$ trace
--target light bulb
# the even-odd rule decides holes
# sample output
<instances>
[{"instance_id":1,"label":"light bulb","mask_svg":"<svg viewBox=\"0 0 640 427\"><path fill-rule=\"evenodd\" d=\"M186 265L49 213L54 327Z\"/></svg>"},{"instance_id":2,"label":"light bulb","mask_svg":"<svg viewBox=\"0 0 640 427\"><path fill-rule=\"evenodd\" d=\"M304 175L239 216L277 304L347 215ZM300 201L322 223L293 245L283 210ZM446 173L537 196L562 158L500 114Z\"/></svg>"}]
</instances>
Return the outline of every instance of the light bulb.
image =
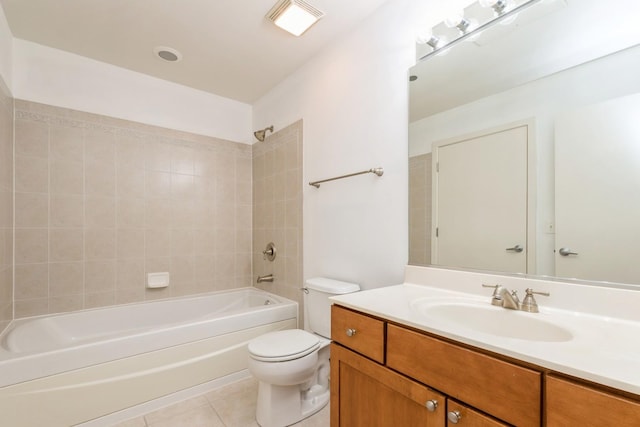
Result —
<instances>
[{"instance_id":1,"label":"light bulb","mask_svg":"<svg viewBox=\"0 0 640 427\"><path fill-rule=\"evenodd\" d=\"M426 44L433 36L432 32L430 31L423 31L425 32L420 32L416 37L416 43L421 44Z\"/></svg>"},{"instance_id":2,"label":"light bulb","mask_svg":"<svg viewBox=\"0 0 640 427\"><path fill-rule=\"evenodd\" d=\"M419 34L416 41L420 44L426 44L430 46L434 51L439 49L443 46L447 44L446 38L436 36L430 31Z\"/></svg>"},{"instance_id":3,"label":"light bulb","mask_svg":"<svg viewBox=\"0 0 640 427\"><path fill-rule=\"evenodd\" d=\"M449 15L444 21L446 26L450 28L454 28L458 26L464 19L463 13L461 12L456 12L456 13Z\"/></svg>"},{"instance_id":4,"label":"light bulb","mask_svg":"<svg viewBox=\"0 0 640 427\"><path fill-rule=\"evenodd\" d=\"M509 0L479 0L480 5L484 7L491 7L496 15L499 16L505 13L506 9L510 7L512 2Z\"/></svg>"},{"instance_id":5,"label":"light bulb","mask_svg":"<svg viewBox=\"0 0 640 427\"><path fill-rule=\"evenodd\" d=\"M472 21L465 18L461 12L460 14L450 15L444 22L447 27L452 28L457 28L462 34L466 34L467 32L471 31L474 24Z\"/></svg>"}]
</instances>

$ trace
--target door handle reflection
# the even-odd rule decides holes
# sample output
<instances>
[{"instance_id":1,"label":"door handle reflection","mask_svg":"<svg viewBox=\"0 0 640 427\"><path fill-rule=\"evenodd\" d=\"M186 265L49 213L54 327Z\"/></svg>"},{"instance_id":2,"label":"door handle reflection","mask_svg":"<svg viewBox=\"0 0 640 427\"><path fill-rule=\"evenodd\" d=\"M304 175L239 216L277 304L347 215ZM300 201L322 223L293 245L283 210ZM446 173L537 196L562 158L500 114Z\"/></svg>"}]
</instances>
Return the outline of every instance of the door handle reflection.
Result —
<instances>
[{"instance_id":1,"label":"door handle reflection","mask_svg":"<svg viewBox=\"0 0 640 427\"><path fill-rule=\"evenodd\" d=\"M569 248L565 247L559 249L559 253L561 256L578 255L578 253L574 252Z\"/></svg>"}]
</instances>

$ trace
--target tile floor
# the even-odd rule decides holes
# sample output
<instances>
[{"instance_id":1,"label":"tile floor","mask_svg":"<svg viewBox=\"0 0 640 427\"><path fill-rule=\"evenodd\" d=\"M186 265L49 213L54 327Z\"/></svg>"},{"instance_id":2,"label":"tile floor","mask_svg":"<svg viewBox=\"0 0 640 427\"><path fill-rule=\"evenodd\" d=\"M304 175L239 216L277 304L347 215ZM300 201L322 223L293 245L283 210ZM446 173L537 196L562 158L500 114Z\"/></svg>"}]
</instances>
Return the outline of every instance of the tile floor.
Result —
<instances>
[{"instance_id":1,"label":"tile floor","mask_svg":"<svg viewBox=\"0 0 640 427\"><path fill-rule=\"evenodd\" d=\"M257 427L258 425L255 419L255 413L257 393L257 380L250 378L226 386L196 397L158 410L136 418L117 424L116 427ZM295 424L296 427L326 427L330 426L329 413L329 404L314 416Z\"/></svg>"}]
</instances>

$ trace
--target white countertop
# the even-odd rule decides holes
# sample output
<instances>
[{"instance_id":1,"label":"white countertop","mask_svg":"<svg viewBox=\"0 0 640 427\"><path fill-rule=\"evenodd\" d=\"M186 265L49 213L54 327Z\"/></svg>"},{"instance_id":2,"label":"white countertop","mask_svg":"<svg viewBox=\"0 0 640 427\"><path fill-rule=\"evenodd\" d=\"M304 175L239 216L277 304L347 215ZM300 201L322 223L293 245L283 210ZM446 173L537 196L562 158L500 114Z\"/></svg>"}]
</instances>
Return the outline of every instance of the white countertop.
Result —
<instances>
[{"instance_id":1,"label":"white countertop","mask_svg":"<svg viewBox=\"0 0 640 427\"><path fill-rule=\"evenodd\" d=\"M545 305L545 297L538 297L540 313L527 313L490 306L491 292L477 284L479 291L470 294L464 285L457 287L467 290L462 293L449 283L445 288L438 286L405 283L400 285L379 288L330 298L334 303L405 325L556 371L640 395L640 322L632 319L590 313ZM505 337L477 331L446 320L426 318L419 311L412 307L412 303L423 298L459 298L505 311L507 316L531 316L562 327L571 332L572 338L566 341L556 342L535 341ZM556 299L555 306L562 306L562 302ZM640 312L640 306L635 305L635 310Z\"/></svg>"}]
</instances>

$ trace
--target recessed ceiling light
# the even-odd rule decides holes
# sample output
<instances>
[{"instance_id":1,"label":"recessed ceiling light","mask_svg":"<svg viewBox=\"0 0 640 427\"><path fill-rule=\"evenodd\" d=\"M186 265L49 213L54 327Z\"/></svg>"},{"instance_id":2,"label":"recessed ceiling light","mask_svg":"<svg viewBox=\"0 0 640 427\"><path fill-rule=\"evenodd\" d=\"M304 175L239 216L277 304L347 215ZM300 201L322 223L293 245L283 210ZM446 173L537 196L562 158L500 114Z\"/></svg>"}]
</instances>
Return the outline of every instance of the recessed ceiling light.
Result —
<instances>
[{"instance_id":1,"label":"recessed ceiling light","mask_svg":"<svg viewBox=\"0 0 640 427\"><path fill-rule=\"evenodd\" d=\"M179 62L182 58L182 54L175 49L169 47L163 46L156 46L153 50L154 54L159 58L164 61L171 62Z\"/></svg>"},{"instance_id":2,"label":"recessed ceiling light","mask_svg":"<svg viewBox=\"0 0 640 427\"><path fill-rule=\"evenodd\" d=\"M273 22L277 26L298 37L325 15L324 13L307 3L301 0L281 0L270 10L266 17Z\"/></svg>"}]
</instances>

